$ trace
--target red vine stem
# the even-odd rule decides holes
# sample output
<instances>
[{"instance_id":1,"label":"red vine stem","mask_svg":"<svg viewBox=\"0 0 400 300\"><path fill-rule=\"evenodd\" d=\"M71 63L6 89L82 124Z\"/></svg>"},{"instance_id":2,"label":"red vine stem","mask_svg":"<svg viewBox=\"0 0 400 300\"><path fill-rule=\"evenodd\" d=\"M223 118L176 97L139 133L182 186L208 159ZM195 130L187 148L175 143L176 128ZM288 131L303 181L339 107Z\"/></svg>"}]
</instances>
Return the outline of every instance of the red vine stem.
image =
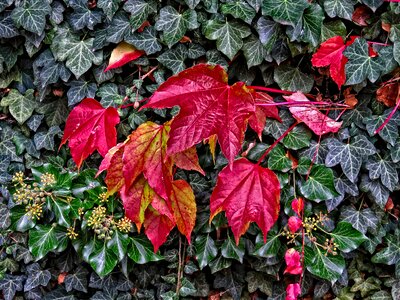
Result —
<instances>
[{"instance_id":1,"label":"red vine stem","mask_svg":"<svg viewBox=\"0 0 400 300\"><path fill-rule=\"evenodd\" d=\"M279 106L283 105L288 106L307 106L322 105L326 106L327 105L331 105L343 107L348 108L349 106L345 104L335 103L324 102L316 101L297 101L295 102L256 102L255 105L262 106Z\"/></svg>"},{"instance_id":2,"label":"red vine stem","mask_svg":"<svg viewBox=\"0 0 400 300\"><path fill-rule=\"evenodd\" d=\"M267 149L257 162L256 164L259 165L269 153L269 152L273 150L273 149L282 139L286 137L295 126L299 124L299 122L297 121L291 125L274 143Z\"/></svg>"},{"instance_id":3,"label":"red vine stem","mask_svg":"<svg viewBox=\"0 0 400 300\"><path fill-rule=\"evenodd\" d=\"M368 44L371 44L383 46L389 46L389 44L385 43L376 42L372 41L367 41Z\"/></svg>"},{"instance_id":4,"label":"red vine stem","mask_svg":"<svg viewBox=\"0 0 400 300\"><path fill-rule=\"evenodd\" d=\"M296 92L294 92L283 90L272 88L263 87L259 86L247 86L248 88L256 90L268 92L287 95L292 95L292 94ZM315 99L315 96L310 94L305 94L306 96L310 98Z\"/></svg>"}]
</instances>

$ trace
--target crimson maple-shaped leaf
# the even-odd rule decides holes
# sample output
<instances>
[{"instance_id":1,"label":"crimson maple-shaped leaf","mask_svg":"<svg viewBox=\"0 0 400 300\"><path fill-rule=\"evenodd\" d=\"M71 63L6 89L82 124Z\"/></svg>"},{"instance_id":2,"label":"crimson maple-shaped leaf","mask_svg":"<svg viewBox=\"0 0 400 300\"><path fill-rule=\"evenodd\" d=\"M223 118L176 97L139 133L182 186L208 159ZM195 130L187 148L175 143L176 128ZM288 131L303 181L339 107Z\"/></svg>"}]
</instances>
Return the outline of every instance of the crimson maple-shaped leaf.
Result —
<instances>
[{"instance_id":1,"label":"crimson maple-shaped leaf","mask_svg":"<svg viewBox=\"0 0 400 300\"><path fill-rule=\"evenodd\" d=\"M231 164L240 150L249 117L254 114L255 108L254 102L255 92L247 88L244 83L240 82L231 86L227 83L228 77L224 69L220 66L214 66L203 64L199 64L180 73L170 78L160 86L143 108L166 108L180 105L180 113L172 120L170 135L167 146L168 155L183 151L211 136L216 134L223 153Z\"/></svg>"},{"instance_id":2,"label":"crimson maple-shaped leaf","mask_svg":"<svg viewBox=\"0 0 400 300\"><path fill-rule=\"evenodd\" d=\"M346 80L345 65L348 60L343 54L344 49L345 51L346 45L342 37L340 36L336 36L327 40L321 44L318 50L312 57L311 61L313 66L317 67L321 67L330 66L330 74L332 78L339 88L343 85Z\"/></svg>"},{"instance_id":3,"label":"crimson maple-shaped leaf","mask_svg":"<svg viewBox=\"0 0 400 300\"><path fill-rule=\"evenodd\" d=\"M157 252L159 248L166 240L170 232L176 224L167 216L162 214L151 206L146 210L144 224L146 235L152 243L154 248L154 252Z\"/></svg>"},{"instance_id":4,"label":"crimson maple-shaped leaf","mask_svg":"<svg viewBox=\"0 0 400 300\"><path fill-rule=\"evenodd\" d=\"M261 228L265 241L268 232L278 218L280 206L280 184L276 175L270 170L253 163L244 158L233 161L231 168L226 167L219 173L217 183L210 200L211 219L221 211L225 211L228 222L235 237L236 243L238 244L240 236L244 234L251 222L255 222Z\"/></svg>"},{"instance_id":5,"label":"crimson maple-shaped leaf","mask_svg":"<svg viewBox=\"0 0 400 300\"><path fill-rule=\"evenodd\" d=\"M67 119L63 137L61 143L60 147L68 141L71 152L72 158L79 168L85 159L96 150L104 157L109 149L116 145L117 135L115 127L120 121L118 111L112 107L104 108L97 100L90 98L86 98L72 110Z\"/></svg>"},{"instance_id":6,"label":"crimson maple-shaped leaf","mask_svg":"<svg viewBox=\"0 0 400 300\"><path fill-rule=\"evenodd\" d=\"M283 96L289 102L299 102L303 104L295 106L290 106L289 109L293 116L300 121L304 122L314 133L318 135L322 135L330 132L335 133L341 128L342 122L337 122L330 118L325 114L321 112L314 106L304 104L305 102L309 102L308 98L301 92L297 92L289 96Z\"/></svg>"},{"instance_id":7,"label":"crimson maple-shaped leaf","mask_svg":"<svg viewBox=\"0 0 400 300\"><path fill-rule=\"evenodd\" d=\"M108 66L105 70L105 72L111 69L117 68L122 66L129 62L138 58L142 56L145 52L137 49L133 46L125 42L121 42L112 52L110 57Z\"/></svg>"}]
</instances>

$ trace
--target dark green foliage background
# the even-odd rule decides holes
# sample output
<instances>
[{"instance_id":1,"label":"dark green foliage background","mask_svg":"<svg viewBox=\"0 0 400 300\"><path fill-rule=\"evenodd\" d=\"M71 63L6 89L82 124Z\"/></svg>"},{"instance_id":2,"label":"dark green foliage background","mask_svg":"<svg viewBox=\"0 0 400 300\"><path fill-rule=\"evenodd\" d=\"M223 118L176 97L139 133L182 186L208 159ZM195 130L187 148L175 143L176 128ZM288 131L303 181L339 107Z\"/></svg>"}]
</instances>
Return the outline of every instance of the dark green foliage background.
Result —
<instances>
[{"instance_id":1,"label":"dark green foliage background","mask_svg":"<svg viewBox=\"0 0 400 300\"><path fill-rule=\"evenodd\" d=\"M306 215L311 216L328 211L330 219L325 230L346 237L337 256L318 256L312 248L306 247L306 272L301 293L320 300L326 294L338 299L400 299L400 228L397 219L399 207L400 116L397 112L387 126L375 137L374 132L392 110L375 101L375 93L380 83L395 77L400 61L400 5L376 0L285 0L126 0L63 0L0 0L0 233L0 287L6 299L82 299L175 299L178 244L180 238L175 230L156 256L145 239L136 233L118 237L125 242L121 252L105 245L95 248L93 236L82 228L79 239L72 245L64 236L75 207L66 207L66 222L52 205L43 219L35 223L26 221L23 208L16 206L9 191L11 175L20 170L30 174L32 168L51 163L66 181L56 188L66 190L88 209L97 201L101 179L94 179L94 170L100 162L99 154L92 155L79 175L65 148L57 151L66 117L71 109L86 97L95 97L105 106L118 106L126 99L132 102L148 97L168 77L197 63L220 64L227 68L231 83L240 80L250 85L259 85L323 95L332 99L340 94L335 84L311 65L311 56L322 42L333 36L362 36L344 54L350 59L346 67L347 83L357 93L358 105L342 115L343 127L340 132L322 137L309 180L305 181L319 138L303 125L298 126L269 155L265 165L277 172L282 184L282 213L265 246L257 227L252 225L237 247L222 215L208 226L208 202L218 173L227 161L219 154L214 165L207 147L198 146L200 161L207 174L204 178L196 173L178 171L176 176L187 179L195 190L198 209L197 224L192 237L193 245L181 243L186 255L180 297L194 298L222 292L224 298L285 299L285 284L295 279L283 275L286 239L275 235L283 229L292 214L290 203L295 195L307 197ZM284 107L280 112L283 123L268 119L261 143L249 129L243 149L256 142L246 157L256 161L267 147L295 121ZM175 113L164 110L139 112L130 106L120 111L122 121L118 128L118 138L121 142L136 127L147 120L163 122ZM111 52L121 40L147 52L145 56L121 68L104 72ZM371 11L367 26L360 26L350 20L354 10L364 5ZM373 46L379 55L373 58L368 57L367 40L385 43L389 46ZM299 159L299 167L294 171L286 151ZM93 253L106 255L109 266L102 266ZM101 279L96 273L109 267L115 267L114 271ZM390 195L395 206L390 215L384 209ZM139 78L155 66L154 80ZM48 236L52 235L40 249L35 241L41 236ZM108 210L122 214L121 206L117 201ZM57 278L65 271L67 275L63 284L57 284ZM141 32L137 31L146 19L151 24ZM382 23L391 25L390 33L382 30ZM192 42L179 43L186 35ZM79 194L74 189L80 187L86 192ZM335 117L341 111L332 111L330 116Z\"/></svg>"}]
</instances>

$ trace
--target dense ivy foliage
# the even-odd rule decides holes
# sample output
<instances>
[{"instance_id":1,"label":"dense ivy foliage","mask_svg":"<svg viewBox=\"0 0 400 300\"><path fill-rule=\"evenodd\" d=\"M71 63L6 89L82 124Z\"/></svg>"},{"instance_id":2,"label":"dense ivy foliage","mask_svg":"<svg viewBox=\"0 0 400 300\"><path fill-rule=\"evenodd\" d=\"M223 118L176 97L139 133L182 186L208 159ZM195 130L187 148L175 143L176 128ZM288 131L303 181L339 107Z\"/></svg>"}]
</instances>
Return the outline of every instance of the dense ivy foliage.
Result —
<instances>
[{"instance_id":1,"label":"dense ivy foliage","mask_svg":"<svg viewBox=\"0 0 400 300\"><path fill-rule=\"evenodd\" d=\"M392 109L398 103L400 51L400 3L379 0L168 0L90 0L0 0L0 250L0 286L4 299L167 299L204 297L243 299L285 299L287 284L299 281L299 276L285 274L285 253L288 248L295 248L304 255L304 274L301 278L301 297L318 299L400 299L400 229L399 224L400 114ZM197 151L204 176L195 171L176 170L175 179L188 181L195 193L197 206L196 224L189 244L175 228L156 254L148 238L134 228L126 217L118 194L107 197L103 174L95 177L102 157L95 153L77 169L66 146L59 149L67 115L86 98L96 98L105 107L116 107L122 121L117 125L118 141L123 142L131 132L149 120L160 125L178 113L178 109L139 109L161 84L173 75L198 63L219 64L227 70L230 83L241 81L250 86L266 86L277 90L300 91L317 100L348 105L346 109L337 105L323 113L343 122L340 132L318 136L304 124L296 125L269 154L263 164L277 174L281 187L281 212L265 243L260 229L253 223L237 244L223 214L216 215L210 224L210 197L220 172L229 163L217 146L214 160L208 145L197 145ZM278 109L281 121L268 118L260 136L249 128L240 155L254 162L296 122L288 109L283 106ZM121 67L106 71L112 51L123 41L145 52L141 57ZM337 58L327 62L312 55L324 50L324 42L336 39ZM301 214L305 236L291 231L297 224L290 221ZM296 212L292 200L303 198L305 203L304 213ZM390 121L375 133L390 114ZM273 101L284 102L284 98L277 96Z\"/></svg>"}]
</instances>

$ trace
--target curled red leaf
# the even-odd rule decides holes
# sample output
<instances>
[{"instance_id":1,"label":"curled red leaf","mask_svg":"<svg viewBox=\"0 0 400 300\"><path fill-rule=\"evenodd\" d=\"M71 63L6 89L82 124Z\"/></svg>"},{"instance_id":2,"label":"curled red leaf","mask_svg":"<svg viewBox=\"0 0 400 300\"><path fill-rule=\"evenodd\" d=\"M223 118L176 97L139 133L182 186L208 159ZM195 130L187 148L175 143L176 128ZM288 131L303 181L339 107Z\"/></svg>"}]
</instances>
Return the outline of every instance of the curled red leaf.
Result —
<instances>
[{"instance_id":1,"label":"curled red leaf","mask_svg":"<svg viewBox=\"0 0 400 300\"><path fill-rule=\"evenodd\" d=\"M286 268L284 272L284 273L288 273L294 275L298 275L302 273L303 272L303 268L301 264L300 253L296 250L293 248L291 248L286 251L285 256Z\"/></svg>"},{"instance_id":2,"label":"curled red leaf","mask_svg":"<svg viewBox=\"0 0 400 300\"><path fill-rule=\"evenodd\" d=\"M299 283L295 283L293 284L289 284L286 289L286 296L285 300L297 300L299 295L300 295L301 291L300 285Z\"/></svg>"},{"instance_id":3,"label":"curled red leaf","mask_svg":"<svg viewBox=\"0 0 400 300\"><path fill-rule=\"evenodd\" d=\"M304 105L304 102L310 102L304 94L300 92L297 92L292 95L283 97L289 102L301 102L302 104L290 106L289 109L293 116L300 121L304 122L315 134L320 135L332 132L333 133L337 132L340 128L343 122L337 122L327 116L319 111L315 106L308 105Z\"/></svg>"},{"instance_id":4,"label":"curled red leaf","mask_svg":"<svg viewBox=\"0 0 400 300\"><path fill-rule=\"evenodd\" d=\"M302 220L296 216L291 216L288 220L288 227L291 233L295 233L296 232L302 227Z\"/></svg>"},{"instance_id":5,"label":"curled red leaf","mask_svg":"<svg viewBox=\"0 0 400 300\"><path fill-rule=\"evenodd\" d=\"M117 68L122 66L129 62L138 58L142 56L145 52L137 49L133 46L125 42L121 42L112 52L110 57L108 66L105 70L105 72L111 69Z\"/></svg>"}]
</instances>

